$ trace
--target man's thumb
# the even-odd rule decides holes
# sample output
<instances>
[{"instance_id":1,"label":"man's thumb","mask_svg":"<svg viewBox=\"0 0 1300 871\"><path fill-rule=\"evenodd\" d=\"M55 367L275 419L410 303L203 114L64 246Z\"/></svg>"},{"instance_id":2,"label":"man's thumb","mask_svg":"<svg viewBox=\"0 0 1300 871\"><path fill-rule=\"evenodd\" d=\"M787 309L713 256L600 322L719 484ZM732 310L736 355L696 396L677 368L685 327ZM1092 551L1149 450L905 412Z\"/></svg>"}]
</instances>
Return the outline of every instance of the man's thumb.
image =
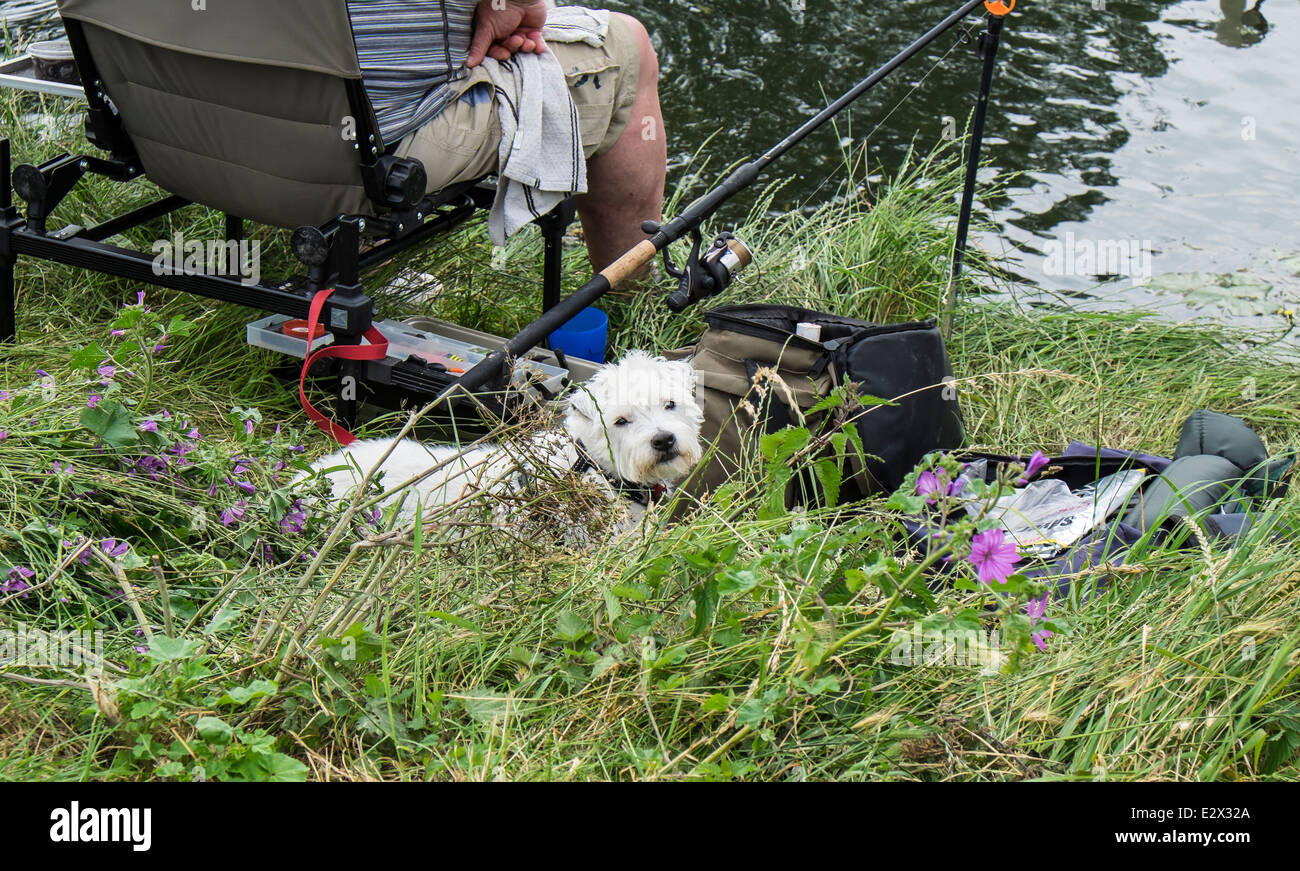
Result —
<instances>
[{"instance_id":1,"label":"man's thumb","mask_svg":"<svg viewBox=\"0 0 1300 871\"><path fill-rule=\"evenodd\" d=\"M477 26L474 31L469 45L466 62L466 67L471 68L481 64L492 41L492 35L486 27Z\"/></svg>"}]
</instances>

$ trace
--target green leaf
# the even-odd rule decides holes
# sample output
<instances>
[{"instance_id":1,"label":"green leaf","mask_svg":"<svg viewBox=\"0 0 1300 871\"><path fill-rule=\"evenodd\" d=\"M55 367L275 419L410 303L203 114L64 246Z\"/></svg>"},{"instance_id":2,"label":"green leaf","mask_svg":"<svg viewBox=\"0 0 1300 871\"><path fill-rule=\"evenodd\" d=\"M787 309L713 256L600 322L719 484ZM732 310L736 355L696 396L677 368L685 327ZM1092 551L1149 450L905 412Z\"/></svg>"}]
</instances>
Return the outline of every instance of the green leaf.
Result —
<instances>
[{"instance_id":1,"label":"green leaf","mask_svg":"<svg viewBox=\"0 0 1300 871\"><path fill-rule=\"evenodd\" d=\"M202 716L196 723L196 727L201 737L210 744L228 744L233 736L234 729L221 719L210 716Z\"/></svg>"},{"instance_id":2,"label":"green leaf","mask_svg":"<svg viewBox=\"0 0 1300 871\"><path fill-rule=\"evenodd\" d=\"M729 709L731 698L720 693L715 693L707 699L701 704L701 711L705 713L724 713Z\"/></svg>"},{"instance_id":3,"label":"green leaf","mask_svg":"<svg viewBox=\"0 0 1300 871\"><path fill-rule=\"evenodd\" d=\"M96 369L109 355L97 342L92 344L73 353L69 361L70 366L75 369Z\"/></svg>"},{"instance_id":4,"label":"green leaf","mask_svg":"<svg viewBox=\"0 0 1300 871\"><path fill-rule=\"evenodd\" d=\"M273 681L265 680L254 680L246 686L231 688L217 700L217 704L226 704L234 706L241 706L255 699L272 695L277 691L277 686Z\"/></svg>"},{"instance_id":5,"label":"green leaf","mask_svg":"<svg viewBox=\"0 0 1300 871\"><path fill-rule=\"evenodd\" d=\"M758 573L750 569L728 569L722 573L718 586L718 595L730 595L748 592L756 586L760 580Z\"/></svg>"},{"instance_id":6,"label":"green leaf","mask_svg":"<svg viewBox=\"0 0 1300 871\"><path fill-rule=\"evenodd\" d=\"M267 774L266 780L273 782L305 782L309 770L302 762L287 755L278 753L258 755L258 764Z\"/></svg>"},{"instance_id":7,"label":"green leaf","mask_svg":"<svg viewBox=\"0 0 1300 871\"><path fill-rule=\"evenodd\" d=\"M814 471L822 489L826 504L832 506L838 504L842 478L842 473L837 462L828 458L817 461L814 465Z\"/></svg>"},{"instance_id":8,"label":"green leaf","mask_svg":"<svg viewBox=\"0 0 1300 871\"><path fill-rule=\"evenodd\" d=\"M591 626L589 622L571 612L565 611L559 614L557 618L556 636L564 641L577 642L591 632Z\"/></svg>"},{"instance_id":9,"label":"green leaf","mask_svg":"<svg viewBox=\"0 0 1300 871\"><path fill-rule=\"evenodd\" d=\"M241 614L238 610L227 608L223 608L217 612L203 629L204 635L215 635L230 629Z\"/></svg>"},{"instance_id":10,"label":"green leaf","mask_svg":"<svg viewBox=\"0 0 1300 871\"><path fill-rule=\"evenodd\" d=\"M740 706L736 714L736 724L743 727L747 726L753 729L759 728L766 718L767 713L766 708L762 701L758 699L752 699Z\"/></svg>"},{"instance_id":11,"label":"green leaf","mask_svg":"<svg viewBox=\"0 0 1300 871\"><path fill-rule=\"evenodd\" d=\"M162 635L156 635L147 643L146 656L154 662L168 662L190 658L199 648L201 643L191 640L172 638Z\"/></svg>"},{"instance_id":12,"label":"green leaf","mask_svg":"<svg viewBox=\"0 0 1300 871\"><path fill-rule=\"evenodd\" d=\"M641 602L645 601L650 597L651 589L648 585L636 583L615 585L611 590L612 594L618 598Z\"/></svg>"},{"instance_id":13,"label":"green leaf","mask_svg":"<svg viewBox=\"0 0 1300 871\"><path fill-rule=\"evenodd\" d=\"M129 411L118 402L111 400L100 402L95 408L86 408L82 410L79 422L81 426L98 436L111 447L120 448L134 444L139 441L139 435L131 424Z\"/></svg>"}]
</instances>

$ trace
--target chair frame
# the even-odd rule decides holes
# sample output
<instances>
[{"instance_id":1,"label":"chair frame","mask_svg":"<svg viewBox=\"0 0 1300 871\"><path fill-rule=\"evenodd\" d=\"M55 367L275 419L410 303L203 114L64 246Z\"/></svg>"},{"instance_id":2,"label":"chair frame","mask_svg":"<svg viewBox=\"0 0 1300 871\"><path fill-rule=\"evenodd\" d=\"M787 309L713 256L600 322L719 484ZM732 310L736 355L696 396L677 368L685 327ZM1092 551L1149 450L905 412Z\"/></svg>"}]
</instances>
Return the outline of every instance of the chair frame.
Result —
<instances>
[{"instance_id":1,"label":"chair frame","mask_svg":"<svg viewBox=\"0 0 1300 871\"><path fill-rule=\"evenodd\" d=\"M47 219L85 174L96 174L126 184L146 174L120 118L110 107L80 22L65 18L65 28L83 80L87 105L86 136L90 143L109 153L109 157L62 154L37 166L23 165L11 169L10 140L0 140L0 165L6 182L0 186L0 342L12 341L16 333L15 265L19 256L27 256L296 318L306 318L313 296L321 289L334 288L321 313L321 322L335 335L335 345L358 344L372 322L375 306L363 287L362 273L455 228L492 203L496 187L482 178L416 198L393 192L395 175L423 174L423 167L415 159L394 157L383 150L375 115L360 80L346 80L347 98L356 126L358 162L366 192L378 212L372 215L342 214L321 225L299 227L292 233L291 248L307 271L277 282L247 285L238 277L187 271L180 265L161 275L153 269L154 254L107 243L110 238L192 204L173 194L90 227L71 224L50 232ZM400 399L427 399L444 389L447 380L432 371L424 378L416 367L407 366L400 384L381 385L366 377L368 367L353 361L339 361L338 416L347 423L355 420L358 393L354 385L367 380L371 399L389 404ZM562 236L575 215L572 198L537 220L544 239L542 317L560 301ZM226 213L224 240L239 242L244 236L244 219ZM14 205L14 193L27 204L25 215Z\"/></svg>"}]
</instances>

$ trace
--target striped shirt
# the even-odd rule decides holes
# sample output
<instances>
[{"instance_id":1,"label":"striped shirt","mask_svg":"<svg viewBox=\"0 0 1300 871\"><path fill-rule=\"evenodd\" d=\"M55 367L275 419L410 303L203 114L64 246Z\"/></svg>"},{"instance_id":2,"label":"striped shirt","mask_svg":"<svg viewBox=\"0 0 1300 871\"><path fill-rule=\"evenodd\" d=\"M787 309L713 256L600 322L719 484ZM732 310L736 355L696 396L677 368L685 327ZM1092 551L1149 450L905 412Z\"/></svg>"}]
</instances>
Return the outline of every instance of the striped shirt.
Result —
<instances>
[{"instance_id":1,"label":"striped shirt","mask_svg":"<svg viewBox=\"0 0 1300 871\"><path fill-rule=\"evenodd\" d=\"M366 92L373 106L385 145L390 147L437 115L456 96L452 84L463 70L471 36L474 10L478 0L346 0Z\"/></svg>"}]
</instances>

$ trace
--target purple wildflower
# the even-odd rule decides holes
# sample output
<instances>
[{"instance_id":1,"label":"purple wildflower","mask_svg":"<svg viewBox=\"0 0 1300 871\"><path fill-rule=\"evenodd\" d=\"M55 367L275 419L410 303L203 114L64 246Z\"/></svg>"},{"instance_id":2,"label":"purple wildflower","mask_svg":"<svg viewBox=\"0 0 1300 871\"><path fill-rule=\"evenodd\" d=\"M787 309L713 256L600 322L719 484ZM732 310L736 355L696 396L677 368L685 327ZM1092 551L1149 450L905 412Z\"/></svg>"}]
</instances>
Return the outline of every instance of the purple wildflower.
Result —
<instances>
[{"instance_id":1,"label":"purple wildflower","mask_svg":"<svg viewBox=\"0 0 1300 871\"><path fill-rule=\"evenodd\" d=\"M102 397L95 394L89 396L86 404L88 408L95 408L102 399Z\"/></svg>"},{"instance_id":2,"label":"purple wildflower","mask_svg":"<svg viewBox=\"0 0 1300 871\"><path fill-rule=\"evenodd\" d=\"M0 430L0 441L3 441L9 437L9 432L2 430Z\"/></svg>"},{"instance_id":3,"label":"purple wildflower","mask_svg":"<svg viewBox=\"0 0 1300 871\"><path fill-rule=\"evenodd\" d=\"M6 390L0 389L0 401L6 401L10 399L12 395Z\"/></svg>"},{"instance_id":4,"label":"purple wildflower","mask_svg":"<svg viewBox=\"0 0 1300 871\"><path fill-rule=\"evenodd\" d=\"M289 511L283 516L279 522L280 529L284 532L291 534L300 534L303 530L307 516L301 500L295 500Z\"/></svg>"},{"instance_id":5,"label":"purple wildflower","mask_svg":"<svg viewBox=\"0 0 1300 871\"><path fill-rule=\"evenodd\" d=\"M156 421L152 420L147 420L139 426L140 430L146 432L154 433L158 431L158 425Z\"/></svg>"},{"instance_id":6,"label":"purple wildflower","mask_svg":"<svg viewBox=\"0 0 1300 871\"><path fill-rule=\"evenodd\" d=\"M143 305L145 298L145 291L137 291L137 305Z\"/></svg>"},{"instance_id":7,"label":"purple wildflower","mask_svg":"<svg viewBox=\"0 0 1300 871\"><path fill-rule=\"evenodd\" d=\"M1049 594L1045 594L1041 598L1032 600L1026 605L1025 610L1031 622L1031 627L1039 622L1045 614ZM1054 634L1052 631L1044 628L1031 632L1031 640L1040 651L1046 652L1046 640Z\"/></svg>"},{"instance_id":8,"label":"purple wildflower","mask_svg":"<svg viewBox=\"0 0 1300 871\"><path fill-rule=\"evenodd\" d=\"M937 501L936 496L941 495L954 496L961 492L965 485L965 481L961 479L948 483L946 471L941 469L937 474L928 470L919 474L917 482L917 493L927 496L927 502L933 504Z\"/></svg>"},{"instance_id":9,"label":"purple wildflower","mask_svg":"<svg viewBox=\"0 0 1300 871\"><path fill-rule=\"evenodd\" d=\"M128 553L129 546L126 541L119 542L113 538L109 538L100 541L100 548L106 555L116 558Z\"/></svg>"},{"instance_id":10,"label":"purple wildflower","mask_svg":"<svg viewBox=\"0 0 1300 871\"><path fill-rule=\"evenodd\" d=\"M106 381L111 380L115 377L117 371L115 366L111 365L108 361L104 361L97 369L98 374Z\"/></svg>"},{"instance_id":11,"label":"purple wildflower","mask_svg":"<svg viewBox=\"0 0 1300 871\"><path fill-rule=\"evenodd\" d=\"M125 335L126 331L123 329L114 329L110 331L110 335L115 338L119 338Z\"/></svg>"},{"instance_id":12,"label":"purple wildflower","mask_svg":"<svg viewBox=\"0 0 1300 871\"><path fill-rule=\"evenodd\" d=\"M1030 459L1022 476L1018 479L1017 483L1021 485L1028 483L1032 478L1048 464L1049 460L1041 451L1036 451Z\"/></svg>"},{"instance_id":13,"label":"purple wildflower","mask_svg":"<svg viewBox=\"0 0 1300 871\"><path fill-rule=\"evenodd\" d=\"M1006 541L1004 531L999 528L978 533L973 536L971 553L968 559L976 568L979 581L986 584L995 582L1002 583L1011 574L1013 565L1021 559L1014 543Z\"/></svg>"},{"instance_id":14,"label":"purple wildflower","mask_svg":"<svg viewBox=\"0 0 1300 871\"><path fill-rule=\"evenodd\" d=\"M254 429L254 425L252 419L245 420L245 429L247 435L251 435Z\"/></svg>"},{"instance_id":15,"label":"purple wildflower","mask_svg":"<svg viewBox=\"0 0 1300 871\"><path fill-rule=\"evenodd\" d=\"M927 502L932 503L935 501L934 497L941 489L940 478L933 471L925 470L918 477L916 486L916 490L919 495L927 496Z\"/></svg>"},{"instance_id":16,"label":"purple wildflower","mask_svg":"<svg viewBox=\"0 0 1300 871\"><path fill-rule=\"evenodd\" d=\"M255 485L246 481L232 479L228 475L224 480L227 485L238 489L251 496L257 492Z\"/></svg>"},{"instance_id":17,"label":"purple wildflower","mask_svg":"<svg viewBox=\"0 0 1300 871\"><path fill-rule=\"evenodd\" d=\"M244 517L247 514L248 504L246 500L241 500L232 507L222 511L220 515L220 521L222 525L227 527L238 524Z\"/></svg>"},{"instance_id":18,"label":"purple wildflower","mask_svg":"<svg viewBox=\"0 0 1300 871\"><path fill-rule=\"evenodd\" d=\"M35 572L24 566L14 566L9 569L6 581L0 585L0 592L11 593L21 593L23 599L28 597L27 591L32 586L27 582L35 576Z\"/></svg>"},{"instance_id":19,"label":"purple wildflower","mask_svg":"<svg viewBox=\"0 0 1300 871\"><path fill-rule=\"evenodd\" d=\"M35 369L35 373L44 378L48 378L52 377L49 373L44 370L40 369Z\"/></svg>"}]
</instances>

